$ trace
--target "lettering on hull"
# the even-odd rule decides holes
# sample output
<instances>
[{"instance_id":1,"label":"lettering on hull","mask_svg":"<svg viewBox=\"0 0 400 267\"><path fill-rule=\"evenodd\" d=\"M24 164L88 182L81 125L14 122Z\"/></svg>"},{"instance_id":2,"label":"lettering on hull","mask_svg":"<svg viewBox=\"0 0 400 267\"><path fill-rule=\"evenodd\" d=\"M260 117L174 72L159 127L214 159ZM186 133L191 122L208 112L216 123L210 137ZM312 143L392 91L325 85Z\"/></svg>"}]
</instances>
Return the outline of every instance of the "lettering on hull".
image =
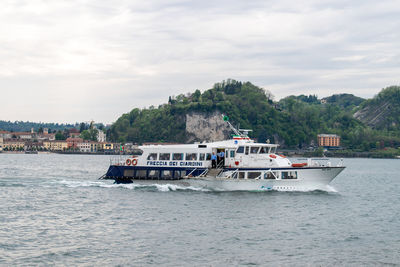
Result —
<instances>
[{"instance_id":1,"label":"lettering on hull","mask_svg":"<svg viewBox=\"0 0 400 267\"><path fill-rule=\"evenodd\" d=\"M163 161L147 161L146 165L149 166L184 166L197 167L201 167L203 166L203 162L181 162Z\"/></svg>"}]
</instances>

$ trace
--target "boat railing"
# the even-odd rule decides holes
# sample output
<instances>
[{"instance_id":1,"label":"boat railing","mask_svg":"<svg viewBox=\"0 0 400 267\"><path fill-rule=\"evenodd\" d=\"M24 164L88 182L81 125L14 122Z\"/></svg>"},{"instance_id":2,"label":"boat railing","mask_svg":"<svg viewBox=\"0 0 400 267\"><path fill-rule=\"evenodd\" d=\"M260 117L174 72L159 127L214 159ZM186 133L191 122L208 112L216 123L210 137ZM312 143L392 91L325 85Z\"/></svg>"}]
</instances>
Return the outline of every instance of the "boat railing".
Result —
<instances>
[{"instance_id":1,"label":"boat railing","mask_svg":"<svg viewBox=\"0 0 400 267\"><path fill-rule=\"evenodd\" d=\"M217 168L218 171L219 169L218 175L217 173L216 178L222 178L222 175L221 174L223 173L223 169L221 168Z\"/></svg>"},{"instance_id":2,"label":"boat railing","mask_svg":"<svg viewBox=\"0 0 400 267\"><path fill-rule=\"evenodd\" d=\"M228 178L235 179L232 177L236 174L237 176L239 169L236 169L236 170L230 173L226 178Z\"/></svg>"},{"instance_id":3,"label":"boat railing","mask_svg":"<svg viewBox=\"0 0 400 267\"><path fill-rule=\"evenodd\" d=\"M208 173L209 169L205 169L199 176L199 177L203 177Z\"/></svg>"},{"instance_id":4,"label":"boat railing","mask_svg":"<svg viewBox=\"0 0 400 267\"><path fill-rule=\"evenodd\" d=\"M271 170L273 169L269 169L269 171L268 169L266 173L270 173L275 177L273 178L278 179L277 175L275 174L276 173Z\"/></svg>"},{"instance_id":5,"label":"boat railing","mask_svg":"<svg viewBox=\"0 0 400 267\"><path fill-rule=\"evenodd\" d=\"M122 166L126 165L126 163L123 158L120 155L116 157L111 157L110 160L110 165L113 165Z\"/></svg>"}]
</instances>

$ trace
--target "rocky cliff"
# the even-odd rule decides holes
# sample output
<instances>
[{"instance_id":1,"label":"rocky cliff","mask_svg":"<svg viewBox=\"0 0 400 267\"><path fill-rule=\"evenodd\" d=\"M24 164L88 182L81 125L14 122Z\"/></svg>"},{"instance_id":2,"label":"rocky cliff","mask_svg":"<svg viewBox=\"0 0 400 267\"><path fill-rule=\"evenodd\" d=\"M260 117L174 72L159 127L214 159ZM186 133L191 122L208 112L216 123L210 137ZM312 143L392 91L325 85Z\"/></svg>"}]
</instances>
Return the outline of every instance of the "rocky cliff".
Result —
<instances>
[{"instance_id":1,"label":"rocky cliff","mask_svg":"<svg viewBox=\"0 0 400 267\"><path fill-rule=\"evenodd\" d=\"M382 128L388 122L386 122L392 111L392 107L391 103L387 102L382 102L381 105L377 106L367 106L362 109L361 109L354 113L354 117L362 122L367 125L374 128ZM396 122L392 122L392 124L394 123Z\"/></svg>"},{"instance_id":2,"label":"rocky cliff","mask_svg":"<svg viewBox=\"0 0 400 267\"><path fill-rule=\"evenodd\" d=\"M223 121L222 114L217 111L210 114L203 113L193 112L186 114L186 126L185 130L187 134L187 142L190 143L196 141L220 141L226 139L230 137L231 131L227 123Z\"/></svg>"},{"instance_id":3,"label":"rocky cliff","mask_svg":"<svg viewBox=\"0 0 400 267\"><path fill-rule=\"evenodd\" d=\"M396 86L392 86L382 90L378 95L371 99L363 103L359 110L355 112L353 116L365 124L376 129L382 129L399 130L400 118L400 87Z\"/></svg>"}]
</instances>

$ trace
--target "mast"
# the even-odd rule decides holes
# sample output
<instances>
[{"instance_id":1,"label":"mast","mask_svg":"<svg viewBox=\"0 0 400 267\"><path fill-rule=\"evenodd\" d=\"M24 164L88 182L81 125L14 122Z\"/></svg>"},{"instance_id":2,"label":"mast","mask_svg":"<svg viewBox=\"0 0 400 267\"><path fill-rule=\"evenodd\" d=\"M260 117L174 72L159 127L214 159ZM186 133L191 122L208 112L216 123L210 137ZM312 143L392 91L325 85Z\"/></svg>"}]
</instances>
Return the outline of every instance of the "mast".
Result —
<instances>
[{"instance_id":1,"label":"mast","mask_svg":"<svg viewBox=\"0 0 400 267\"><path fill-rule=\"evenodd\" d=\"M249 129L236 129L229 121L229 117L223 114L222 113L223 119L226 123L227 122L228 125L235 134L236 135L243 138L249 138L248 136L248 132L253 131Z\"/></svg>"}]
</instances>

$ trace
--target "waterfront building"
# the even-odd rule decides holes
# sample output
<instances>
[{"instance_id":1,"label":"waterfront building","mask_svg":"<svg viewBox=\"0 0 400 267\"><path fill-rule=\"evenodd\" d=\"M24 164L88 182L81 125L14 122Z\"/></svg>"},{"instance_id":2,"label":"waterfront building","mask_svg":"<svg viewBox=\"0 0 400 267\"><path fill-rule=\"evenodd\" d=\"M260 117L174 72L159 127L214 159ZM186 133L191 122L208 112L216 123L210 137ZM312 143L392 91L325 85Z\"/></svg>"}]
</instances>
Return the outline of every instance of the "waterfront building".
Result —
<instances>
[{"instance_id":1,"label":"waterfront building","mask_svg":"<svg viewBox=\"0 0 400 267\"><path fill-rule=\"evenodd\" d=\"M11 139L12 137L12 133L7 131L0 131L0 137L2 137L4 139Z\"/></svg>"},{"instance_id":2,"label":"waterfront building","mask_svg":"<svg viewBox=\"0 0 400 267\"><path fill-rule=\"evenodd\" d=\"M28 141L23 142L25 143L24 150L27 151L39 151L44 149L43 144L43 142L31 141L30 140Z\"/></svg>"},{"instance_id":3,"label":"waterfront building","mask_svg":"<svg viewBox=\"0 0 400 267\"><path fill-rule=\"evenodd\" d=\"M30 140L33 139L33 134L29 132L16 132L12 133L13 135L14 136L18 139L26 140Z\"/></svg>"},{"instance_id":4,"label":"waterfront building","mask_svg":"<svg viewBox=\"0 0 400 267\"><path fill-rule=\"evenodd\" d=\"M0 152L3 151L3 137L0 137Z\"/></svg>"},{"instance_id":5,"label":"waterfront building","mask_svg":"<svg viewBox=\"0 0 400 267\"><path fill-rule=\"evenodd\" d=\"M48 150L51 151L64 151L68 149L68 145L67 141L61 140L56 140L54 141L44 141L43 143L43 147Z\"/></svg>"},{"instance_id":6,"label":"waterfront building","mask_svg":"<svg viewBox=\"0 0 400 267\"><path fill-rule=\"evenodd\" d=\"M72 138L77 138L81 135L80 134L79 130L75 129L76 128L72 128L68 130L69 134L69 137Z\"/></svg>"},{"instance_id":7,"label":"waterfront building","mask_svg":"<svg viewBox=\"0 0 400 267\"><path fill-rule=\"evenodd\" d=\"M117 146L116 147L114 143L107 142L103 142L102 144L101 142L102 150L106 152L110 152L114 150Z\"/></svg>"},{"instance_id":8,"label":"waterfront building","mask_svg":"<svg viewBox=\"0 0 400 267\"><path fill-rule=\"evenodd\" d=\"M77 143L77 146L80 152L84 152L86 153L91 152L91 145L90 141L86 140L82 140L84 141Z\"/></svg>"},{"instance_id":9,"label":"waterfront building","mask_svg":"<svg viewBox=\"0 0 400 267\"><path fill-rule=\"evenodd\" d=\"M340 136L339 136L335 134L319 134L318 137L318 145L322 147L331 148L336 148L340 146Z\"/></svg>"},{"instance_id":10,"label":"waterfront building","mask_svg":"<svg viewBox=\"0 0 400 267\"><path fill-rule=\"evenodd\" d=\"M66 139L68 146L69 149L79 149L78 147L78 143L82 143L84 139L76 137L74 138L71 137Z\"/></svg>"},{"instance_id":11,"label":"waterfront building","mask_svg":"<svg viewBox=\"0 0 400 267\"><path fill-rule=\"evenodd\" d=\"M54 141L55 139L55 134L53 133L42 133L44 134L39 134L37 137L38 140L45 141Z\"/></svg>"},{"instance_id":12,"label":"waterfront building","mask_svg":"<svg viewBox=\"0 0 400 267\"><path fill-rule=\"evenodd\" d=\"M4 139L3 144L3 150L12 151L23 150L25 145L25 142L14 138L12 139Z\"/></svg>"}]
</instances>

